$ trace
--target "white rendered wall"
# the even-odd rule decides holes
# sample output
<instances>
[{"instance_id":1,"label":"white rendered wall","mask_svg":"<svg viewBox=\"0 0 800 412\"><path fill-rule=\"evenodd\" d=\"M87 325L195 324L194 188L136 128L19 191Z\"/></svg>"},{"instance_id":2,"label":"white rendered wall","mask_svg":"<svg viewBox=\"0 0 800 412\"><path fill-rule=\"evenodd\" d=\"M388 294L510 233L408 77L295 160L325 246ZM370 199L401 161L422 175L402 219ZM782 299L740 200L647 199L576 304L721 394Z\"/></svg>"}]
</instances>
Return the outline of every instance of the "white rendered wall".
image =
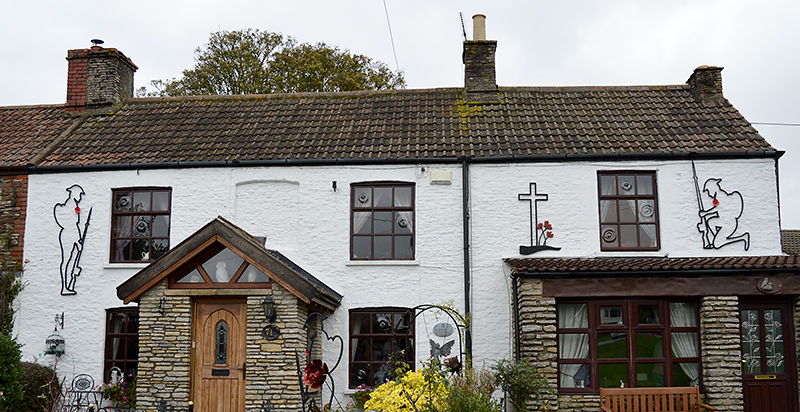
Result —
<instances>
[{"instance_id":1,"label":"white rendered wall","mask_svg":"<svg viewBox=\"0 0 800 412\"><path fill-rule=\"evenodd\" d=\"M20 296L16 327L24 357L52 364L53 356L42 356L45 338L53 331L53 316L64 311L67 350L58 367L64 376L87 372L100 380L104 347L105 309L122 306L116 295L116 287L146 265L140 264L109 264L111 188L156 186L172 188L171 242L173 247L220 214L255 236L267 236L267 247L276 249L344 296L341 307L325 322L330 334L343 336L346 350L334 377L340 394L348 385L348 309L387 306L412 307L421 304L451 303L463 312L462 181L459 165L424 166L296 167L151 170L30 175L24 259L29 260L24 276L27 286ZM709 177L722 178L721 188L742 193L745 210L738 224L752 236L749 252L736 243L718 250L704 250L696 226L699 221L690 161L636 162L585 162L493 165L479 164L470 166L471 206L472 324L474 359L477 365L512 356L511 283L503 258L519 256L519 246L530 244L529 205L516 197L528 191L529 183L535 182L539 193L548 193L549 201L539 203L539 221L549 220L555 233L548 245L561 247L561 251L541 252L527 257L688 256L780 255L775 164L772 160L719 160L695 162L700 185ZM385 180L415 182L415 262L349 262L350 183ZM598 221L597 173L600 169L656 171L661 248L658 252L600 252ZM53 217L53 206L66 198L65 188L79 183L86 192L81 206L83 218L93 208L75 296L60 296L58 229ZM429 337L441 344L455 337L437 338L431 331L438 320L430 313L417 321L417 360L429 358ZM430 185L430 170L452 170L452 185ZM330 344L324 350L324 359L332 367L338 353Z\"/></svg>"},{"instance_id":2,"label":"white rendered wall","mask_svg":"<svg viewBox=\"0 0 800 412\"><path fill-rule=\"evenodd\" d=\"M550 257L573 258L614 257L703 257L781 255L775 161L767 159L695 161L700 190L707 178L722 178L720 185L726 191L739 191L743 197L744 209L739 222L739 232L750 232L750 250L745 251L741 242L718 249L705 250L696 226L699 221L691 161L590 162L489 165L473 165L470 172L471 208L473 347L475 358L488 362L512 356L512 319L510 271L501 258L537 258ZM597 171L656 171L656 178L661 248L656 252L600 252L598 185ZM560 247L560 251L544 251L525 256L519 254L519 245L530 245L529 202L518 200L518 194L528 193L531 181L537 183L537 192L547 194L549 199L538 204L539 222L550 221L555 236L547 242L548 246ZM706 209L710 208L711 199L704 199Z\"/></svg>"},{"instance_id":3,"label":"white rendered wall","mask_svg":"<svg viewBox=\"0 0 800 412\"><path fill-rule=\"evenodd\" d=\"M105 328L105 309L123 306L116 296L116 287L143 268L145 264L109 264L111 190L115 188L155 186L172 188L171 243L173 247L219 215L228 219L253 235L267 237L267 247L278 250L306 270L344 296L341 307L326 321L326 331L345 337L345 350L341 364L334 374L338 391L347 388L348 312L351 308L391 306L402 307L450 302L463 312L463 271L462 212L460 174L455 170L452 185L430 185L429 170L453 170L447 166L410 166L242 168L151 170L30 175L25 257L29 261L23 279L28 285L19 297L20 307L15 325L25 359L52 364L54 355L42 355L45 339L53 330L53 315L65 312L65 328L59 331L66 341L66 351L57 368L69 380L74 374L87 373L99 380L102 375ZM412 261L386 262L349 262L350 200L350 183L387 180L415 183L415 243L416 259ZM53 206L67 198L65 188L80 184L86 192L81 203L82 219L93 209L81 263L83 271L76 283L77 296L60 296L58 227L53 219ZM427 360L429 351L428 336L433 337L432 328L438 322L429 314L420 320L416 332L419 339L416 347L418 360ZM332 367L338 351L329 345L324 352L325 360ZM332 187L332 181L338 182L336 192Z\"/></svg>"}]
</instances>

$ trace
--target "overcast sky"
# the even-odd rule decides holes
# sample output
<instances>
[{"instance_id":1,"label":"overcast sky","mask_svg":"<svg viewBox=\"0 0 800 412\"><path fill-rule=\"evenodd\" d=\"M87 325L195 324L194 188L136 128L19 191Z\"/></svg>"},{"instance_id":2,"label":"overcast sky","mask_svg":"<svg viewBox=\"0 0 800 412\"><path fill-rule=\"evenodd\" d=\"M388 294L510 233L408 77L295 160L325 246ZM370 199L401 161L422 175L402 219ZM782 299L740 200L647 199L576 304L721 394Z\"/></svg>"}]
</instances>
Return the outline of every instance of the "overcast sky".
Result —
<instances>
[{"instance_id":1,"label":"overcast sky","mask_svg":"<svg viewBox=\"0 0 800 412\"><path fill-rule=\"evenodd\" d=\"M126 1L0 0L0 106L63 103L66 95L66 50L91 47L90 39L99 38L129 56L139 68L134 77L137 89L152 80L179 77L182 70L193 66L194 49L206 42L213 31L256 28L290 35L303 42L325 42L396 66L384 3L388 11L399 68L404 71L409 88L458 87L463 86L462 33L459 12L463 12L468 35L472 36L471 15L481 13L487 16L487 38L497 41L497 81L500 86L642 85L684 84L696 66L707 64L726 67L722 74L725 97L752 123L800 123L800 45L800 0L616 0L510 1L422 0L277 1L269 0L148 0ZM775 148L787 151L780 161L782 228L800 228L800 127L754 125Z\"/></svg>"}]
</instances>

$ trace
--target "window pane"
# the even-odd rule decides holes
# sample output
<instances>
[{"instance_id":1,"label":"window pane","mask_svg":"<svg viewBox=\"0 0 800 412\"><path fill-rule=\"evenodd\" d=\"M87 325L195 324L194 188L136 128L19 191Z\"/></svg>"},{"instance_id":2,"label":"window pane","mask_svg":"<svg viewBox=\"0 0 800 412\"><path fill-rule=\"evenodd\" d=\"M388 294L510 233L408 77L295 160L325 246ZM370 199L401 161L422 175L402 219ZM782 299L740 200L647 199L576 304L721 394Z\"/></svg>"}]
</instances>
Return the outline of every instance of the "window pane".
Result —
<instances>
[{"instance_id":1,"label":"window pane","mask_svg":"<svg viewBox=\"0 0 800 412\"><path fill-rule=\"evenodd\" d=\"M672 327L697 327L696 307L696 303L684 302L670 302L670 322Z\"/></svg>"},{"instance_id":2,"label":"window pane","mask_svg":"<svg viewBox=\"0 0 800 412\"><path fill-rule=\"evenodd\" d=\"M132 216L116 216L115 233L115 237L131 237L132 220Z\"/></svg>"},{"instance_id":3,"label":"window pane","mask_svg":"<svg viewBox=\"0 0 800 412\"><path fill-rule=\"evenodd\" d=\"M600 306L600 323L604 325L615 324L623 324L622 313L623 315L622 306L617 305L612 306Z\"/></svg>"},{"instance_id":4,"label":"window pane","mask_svg":"<svg viewBox=\"0 0 800 412\"><path fill-rule=\"evenodd\" d=\"M387 234L391 234L394 222L393 221L393 213L389 211L383 211L379 212L375 211L374 214L374 233Z\"/></svg>"},{"instance_id":5,"label":"window pane","mask_svg":"<svg viewBox=\"0 0 800 412\"><path fill-rule=\"evenodd\" d=\"M638 387L665 387L664 367L664 363L638 363L636 366L636 379Z\"/></svg>"},{"instance_id":6,"label":"window pane","mask_svg":"<svg viewBox=\"0 0 800 412\"><path fill-rule=\"evenodd\" d=\"M742 345L743 363L742 361L743 373L750 374L761 373L761 351L760 322L758 310L741 310Z\"/></svg>"},{"instance_id":7,"label":"window pane","mask_svg":"<svg viewBox=\"0 0 800 412\"><path fill-rule=\"evenodd\" d=\"M637 194L642 195L653 195L653 180L651 175L638 175L636 178Z\"/></svg>"},{"instance_id":8,"label":"window pane","mask_svg":"<svg viewBox=\"0 0 800 412\"><path fill-rule=\"evenodd\" d=\"M258 269L250 264L240 278L239 277L238 283L253 283L257 282L262 283L266 283L270 281L269 277Z\"/></svg>"},{"instance_id":9,"label":"window pane","mask_svg":"<svg viewBox=\"0 0 800 412\"><path fill-rule=\"evenodd\" d=\"M372 356L371 360L374 362L379 362L384 363L389 360L389 356L392 352L392 347L391 338L373 338L372 343Z\"/></svg>"},{"instance_id":10,"label":"window pane","mask_svg":"<svg viewBox=\"0 0 800 412\"><path fill-rule=\"evenodd\" d=\"M656 247L657 244L656 239L656 225L646 224L639 225L639 229L640 247Z\"/></svg>"},{"instance_id":11,"label":"window pane","mask_svg":"<svg viewBox=\"0 0 800 412\"><path fill-rule=\"evenodd\" d=\"M369 339L361 339L356 338L351 339L352 361L369 361Z\"/></svg>"},{"instance_id":12,"label":"window pane","mask_svg":"<svg viewBox=\"0 0 800 412\"><path fill-rule=\"evenodd\" d=\"M372 329L372 334L390 334L393 330L392 317L392 313L376 313L373 318Z\"/></svg>"},{"instance_id":13,"label":"window pane","mask_svg":"<svg viewBox=\"0 0 800 412\"><path fill-rule=\"evenodd\" d=\"M374 236L374 258L379 259L390 259L392 256L392 236Z\"/></svg>"},{"instance_id":14,"label":"window pane","mask_svg":"<svg viewBox=\"0 0 800 412\"><path fill-rule=\"evenodd\" d=\"M626 333L621 332L619 333L597 333L598 347L598 358L605 359L622 359L628 357L626 335Z\"/></svg>"},{"instance_id":15,"label":"window pane","mask_svg":"<svg viewBox=\"0 0 800 412\"><path fill-rule=\"evenodd\" d=\"M243 262L243 259L238 255L229 249L225 248L202 264L203 267L213 282L226 283L230 281Z\"/></svg>"},{"instance_id":16,"label":"window pane","mask_svg":"<svg viewBox=\"0 0 800 412\"><path fill-rule=\"evenodd\" d=\"M600 200L601 223L613 223L618 222L617 211L617 200Z\"/></svg>"},{"instance_id":17,"label":"window pane","mask_svg":"<svg viewBox=\"0 0 800 412\"><path fill-rule=\"evenodd\" d=\"M617 225L601 225L601 234L603 242L602 247L607 248L615 248L619 246L618 240Z\"/></svg>"},{"instance_id":18,"label":"window pane","mask_svg":"<svg viewBox=\"0 0 800 412\"><path fill-rule=\"evenodd\" d=\"M158 259L167 253L169 249L169 243L168 239L154 239L152 242L152 250L151 259L154 260Z\"/></svg>"},{"instance_id":19,"label":"window pane","mask_svg":"<svg viewBox=\"0 0 800 412\"><path fill-rule=\"evenodd\" d=\"M655 202L652 200L637 200L639 220L641 222L655 222Z\"/></svg>"},{"instance_id":20,"label":"window pane","mask_svg":"<svg viewBox=\"0 0 800 412\"><path fill-rule=\"evenodd\" d=\"M145 260L150 260L150 241L143 239L134 239L133 244L132 255L130 259L134 261Z\"/></svg>"},{"instance_id":21,"label":"window pane","mask_svg":"<svg viewBox=\"0 0 800 412\"><path fill-rule=\"evenodd\" d=\"M396 187L395 192L394 205L400 207L407 207L411 206L411 198L412 192L411 187Z\"/></svg>"},{"instance_id":22,"label":"window pane","mask_svg":"<svg viewBox=\"0 0 800 412\"><path fill-rule=\"evenodd\" d=\"M353 212L353 229L354 233L359 234L368 234L372 233L372 212Z\"/></svg>"},{"instance_id":23,"label":"window pane","mask_svg":"<svg viewBox=\"0 0 800 412\"><path fill-rule=\"evenodd\" d=\"M114 212L126 212L131 210L132 202L132 193L127 191L123 192L115 192L114 207Z\"/></svg>"},{"instance_id":24,"label":"window pane","mask_svg":"<svg viewBox=\"0 0 800 412\"><path fill-rule=\"evenodd\" d=\"M109 359L114 360L124 359L124 351L122 346L124 341L124 338L114 337L109 339L111 345L109 355Z\"/></svg>"},{"instance_id":25,"label":"window pane","mask_svg":"<svg viewBox=\"0 0 800 412\"><path fill-rule=\"evenodd\" d=\"M560 388L586 388L591 387L590 374L590 369L588 364L562 364L559 366Z\"/></svg>"},{"instance_id":26,"label":"window pane","mask_svg":"<svg viewBox=\"0 0 800 412\"><path fill-rule=\"evenodd\" d=\"M635 194L635 181L634 176L630 175L623 175L618 177L619 187L619 195L631 195Z\"/></svg>"},{"instance_id":27,"label":"window pane","mask_svg":"<svg viewBox=\"0 0 800 412\"><path fill-rule=\"evenodd\" d=\"M367 207L371 207L371 189L364 187L354 187L354 202L353 206L356 208Z\"/></svg>"},{"instance_id":28,"label":"window pane","mask_svg":"<svg viewBox=\"0 0 800 412\"><path fill-rule=\"evenodd\" d=\"M351 367L351 387L356 387L362 385L371 385L371 374L370 370L369 365L364 365L358 364Z\"/></svg>"},{"instance_id":29,"label":"window pane","mask_svg":"<svg viewBox=\"0 0 800 412\"><path fill-rule=\"evenodd\" d=\"M656 325L660 324L660 305L638 305L638 324L652 325Z\"/></svg>"},{"instance_id":30,"label":"window pane","mask_svg":"<svg viewBox=\"0 0 800 412\"><path fill-rule=\"evenodd\" d=\"M616 195L616 182L614 176L602 175L600 178L600 195Z\"/></svg>"},{"instance_id":31,"label":"window pane","mask_svg":"<svg viewBox=\"0 0 800 412\"><path fill-rule=\"evenodd\" d=\"M404 316L404 313L397 313L393 314L392 320L395 333L400 334L407 334L411 331L409 330L410 322L411 314L410 312Z\"/></svg>"},{"instance_id":32,"label":"window pane","mask_svg":"<svg viewBox=\"0 0 800 412\"><path fill-rule=\"evenodd\" d=\"M620 246L623 247L634 248L638 247L637 236L637 225L619 225L620 235L619 233L620 241Z\"/></svg>"},{"instance_id":33,"label":"window pane","mask_svg":"<svg viewBox=\"0 0 800 412\"><path fill-rule=\"evenodd\" d=\"M589 357L589 335L585 333L580 334L559 334L559 345L558 350L560 359L585 359Z\"/></svg>"},{"instance_id":34,"label":"window pane","mask_svg":"<svg viewBox=\"0 0 800 412\"><path fill-rule=\"evenodd\" d=\"M374 187L373 190L374 197L373 202L373 206L378 207L389 207L393 204L392 195L392 191L393 191L391 187Z\"/></svg>"},{"instance_id":35,"label":"window pane","mask_svg":"<svg viewBox=\"0 0 800 412\"><path fill-rule=\"evenodd\" d=\"M675 363L672 368L673 376L673 381L672 386L699 386L699 363Z\"/></svg>"},{"instance_id":36,"label":"window pane","mask_svg":"<svg viewBox=\"0 0 800 412\"><path fill-rule=\"evenodd\" d=\"M599 381L600 387L620 387L623 383L625 387L629 387L628 376L628 368L627 364L600 364L598 367Z\"/></svg>"},{"instance_id":37,"label":"window pane","mask_svg":"<svg viewBox=\"0 0 800 412\"><path fill-rule=\"evenodd\" d=\"M396 236L395 239L395 248L394 259L409 259L413 258L413 247L412 243L413 237L411 236Z\"/></svg>"},{"instance_id":38,"label":"window pane","mask_svg":"<svg viewBox=\"0 0 800 412\"><path fill-rule=\"evenodd\" d=\"M205 283L205 282L197 269L194 269L188 274L183 277L176 282L178 283Z\"/></svg>"},{"instance_id":39,"label":"window pane","mask_svg":"<svg viewBox=\"0 0 800 412\"><path fill-rule=\"evenodd\" d=\"M394 233L399 234L412 234L413 223L412 218L414 213L406 211L399 211L394 213L395 217L394 219L395 223L394 229Z\"/></svg>"},{"instance_id":40,"label":"window pane","mask_svg":"<svg viewBox=\"0 0 800 412\"><path fill-rule=\"evenodd\" d=\"M166 191L159 191L153 192L152 209L154 211L169 211L170 203L169 205L170 196L170 192Z\"/></svg>"},{"instance_id":41,"label":"window pane","mask_svg":"<svg viewBox=\"0 0 800 412\"><path fill-rule=\"evenodd\" d=\"M672 332L671 335L672 357L676 358L688 358L699 357L698 340L698 332Z\"/></svg>"},{"instance_id":42,"label":"window pane","mask_svg":"<svg viewBox=\"0 0 800 412\"><path fill-rule=\"evenodd\" d=\"M371 258L371 236L353 236L353 257L358 259L362 259Z\"/></svg>"},{"instance_id":43,"label":"window pane","mask_svg":"<svg viewBox=\"0 0 800 412\"><path fill-rule=\"evenodd\" d=\"M127 338L126 343L126 359L138 359L138 337L136 338Z\"/></svg>"},{"instance_id":44,"label":"window pane","mask_svg":"<svg viewBox=\"0 0 800 412\"><path fill-rule=\"evenodd\" d=\"M139 211L151 211L150 198L150 192L133 192L133 210L138 212Z\"/></svg>"},{"instance_id":45,"label":"window pane","mask_svg":"<svg viewBox=\"0 0 800 412\"><path fill-rule=\"evenodd\" d=\"M352 333L357 335L358 334L367 334L371 333L370 324L370 314L354 314L353 316Z\"/></svg>"},{"instance_id":46,"label":"window pane","mask_svg":"<svg viewBox=\"0 0 800 412\"><path fill-rule=\"evenodd\" d=\"M664 356L663 334L661 332L643 333L640 332L635 334L635 342L636 358L663 358Z\"/></svg>"},{"instance_id":47,"label":"window pane","mask_svg":"<svg viewBox=\"0 0 800 412\"><path fill-rule=\"evenodd\" d=\"M169 217L165 215L158 215L153 217L153 221L152 234L153 237L169 237Z\"/></svg>"},{"instance_id":48,"label":"window pane","mask_svg":"<svg viewBox=\"0 0 800 412\"><path fill-rule=\"evenodd\" d=\"M150 231L151 224L150 220L151 216L147 215L148 216L134 216L133 237L149 237L151 232Z\"/></svg>"},{"instance_id":49,"label":"window pane","mask_svg":"<svg viewBox=\"0 0 800 412\"><path fill-rule=\"evenodd\" d=\"M623 199L619 201L619 222L636 223L636 210L635 212L636 200L630 200Z\"/></svg>"},{"instance_id":50,"label":"window pane","mask_svg":"<svg viewBox=\"0 0 800 412\"><path fill-rule=\"evenodd\" d=\"M588 328L588 320L587 303L572 303L570 304L561 304L557 305L558 315L558 328Z\"/></svg>"}]
</instances>

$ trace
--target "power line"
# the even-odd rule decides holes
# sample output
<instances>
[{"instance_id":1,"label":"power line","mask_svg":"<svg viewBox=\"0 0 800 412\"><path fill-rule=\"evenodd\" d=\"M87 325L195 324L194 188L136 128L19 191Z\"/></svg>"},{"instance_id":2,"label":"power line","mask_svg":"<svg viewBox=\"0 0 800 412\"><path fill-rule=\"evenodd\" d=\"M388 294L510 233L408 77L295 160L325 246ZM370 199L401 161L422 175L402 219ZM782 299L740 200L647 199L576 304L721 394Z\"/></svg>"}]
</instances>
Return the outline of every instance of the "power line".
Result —
<instances>
[{"instance_id":1,"label":"power line","mask_svg":"<svg viewBox=\"0 0 800 412\"><path fill-rule=\"evenodd\" d=\"M386 0L383 0L384 7L387 21L388 29L389 29L390 37L391 42L394 55L394 57L398 73L400 70L399 63L397 57L396 50L389 18L388 9L386 5Z\"/></svg>"},{"instance_id":2,"label":"power line","mask_svg":"<svg viewBox=\"0 0 800 412\"><path fill-rule=\"evenodd\" d=\"M781 123L761 122L751 122L752 125L760 125L781 126L800 126L800 123Z\"/></svg>"}]
</instances>

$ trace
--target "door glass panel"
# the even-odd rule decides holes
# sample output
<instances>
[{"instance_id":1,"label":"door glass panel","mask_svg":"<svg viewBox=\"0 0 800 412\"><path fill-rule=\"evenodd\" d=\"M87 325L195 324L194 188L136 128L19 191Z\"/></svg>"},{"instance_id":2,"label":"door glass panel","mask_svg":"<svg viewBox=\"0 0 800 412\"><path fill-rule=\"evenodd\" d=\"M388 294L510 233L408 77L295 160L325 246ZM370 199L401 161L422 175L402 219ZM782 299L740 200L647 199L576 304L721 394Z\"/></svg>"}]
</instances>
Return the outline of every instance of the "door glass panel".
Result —
<instances>
[{"instance_id":1,"label":"door glass panel","mask_svg":"<svg viewBox=\"0 0 800 412\"><path fill-rule=\"evenodd\" d=\"M782 311L778 309L772 310L768 309L764 311L764 328L765 334L764 341L765 345L766 373L770 374L781 373L785 373L784 342L784 338L782 320Z\"/></svg>"},{"instance_id":2,"label":"door glass panel","mask_svg":"<svg viewBox=\"0 0 800 412\"><path fill-rule=\"evenodd\" d=\"M761 350L759 317L758 310L742 310L741 313L742 356L743 360L742 366L744 374L756 374L761 372Z\"/></svg>"},{"instance_id":3,"label":"door glass panel","mask_svg":"<svg viewBox=\"0 0 800 412\"><path fill-rule=\"evenodd\" d=\"M216 327L215 338L215 344L214 348L215 352L214 365L227 365L228 332L228 324L224 321L219 321Z\"/></svg>"}]
</instances>

